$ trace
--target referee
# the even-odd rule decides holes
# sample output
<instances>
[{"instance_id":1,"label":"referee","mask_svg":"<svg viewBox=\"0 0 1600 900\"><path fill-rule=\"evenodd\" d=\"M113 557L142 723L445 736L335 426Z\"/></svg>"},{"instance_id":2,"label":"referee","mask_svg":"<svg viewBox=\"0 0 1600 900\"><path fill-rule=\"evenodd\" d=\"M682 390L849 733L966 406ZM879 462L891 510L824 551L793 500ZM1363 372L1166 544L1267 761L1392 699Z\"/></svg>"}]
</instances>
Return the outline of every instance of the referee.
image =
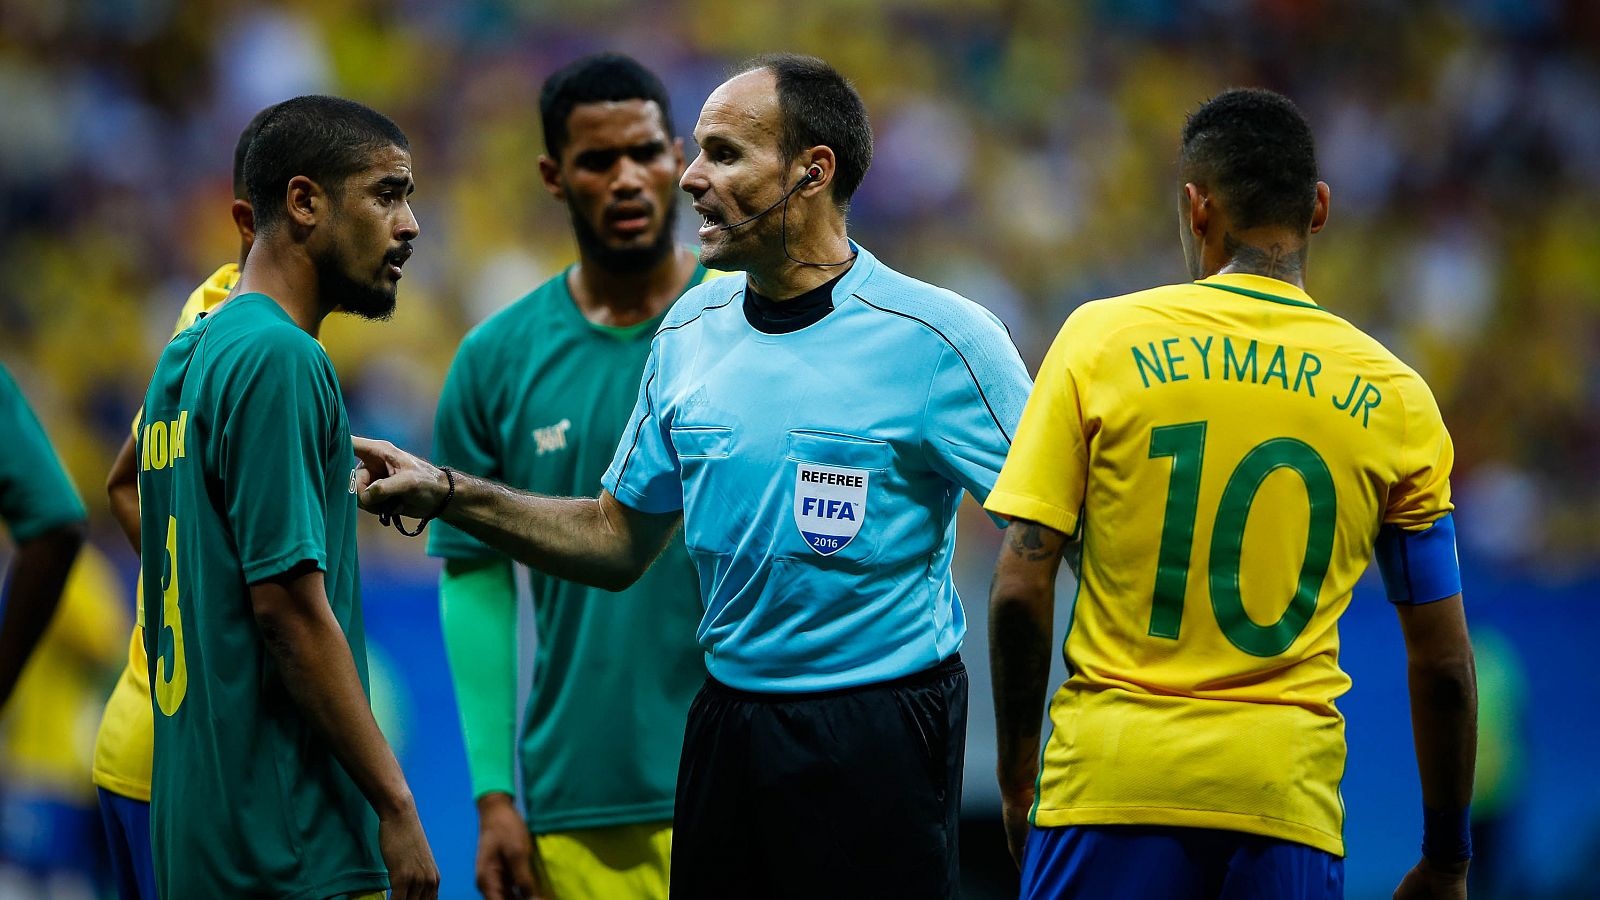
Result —
<instances>
[{"instance_id":1,"label":"referee","mask_svg":"<svg viewBox=\"0 0 1600 900\"><path fill-rule=\"evenodd\" d=\"M957 827L967 707L967 676L957 654L967 626L950 574L954 515L964 489L983 499L996 479L1031 383L1000 322L975 303L895 272L846 236L847 205L869 166L873 143L865 109L853 86L821 59L785 55L761 58L711 94L694 133L701 150L680 181L701 217L701 263L745 274L704 283L679 299L655 336L636 407L597 498L559 499L528 494L431 465L380 442L360 441L362 505L369 510L440 517L518 559L554 575L618 589L640 577L681 521L706 610L697 633L710 675L689 713L674 810L673 897L954 897L958 881Z\"/></svg>"}]
</instances>

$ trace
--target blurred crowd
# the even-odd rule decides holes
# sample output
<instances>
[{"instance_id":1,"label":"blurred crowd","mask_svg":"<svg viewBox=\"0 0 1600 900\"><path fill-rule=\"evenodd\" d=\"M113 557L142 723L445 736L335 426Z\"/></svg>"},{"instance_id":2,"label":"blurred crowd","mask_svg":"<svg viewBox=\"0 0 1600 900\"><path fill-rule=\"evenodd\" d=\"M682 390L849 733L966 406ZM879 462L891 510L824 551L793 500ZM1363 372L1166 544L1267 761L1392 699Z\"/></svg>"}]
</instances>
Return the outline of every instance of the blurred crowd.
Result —
<instances>
[{"instance_id":1,"label":"blurred crowd","mask_svg":"<svg viewBox=\"0 0 1600 900\"><path fill-rule=\"evenodd\" d=\"M1464 556L1561 575L1600 565L1600 377L1600 44L1600 6L1580 0L1202 0L813 0L804 4L514 0L78 0L0 1L0 353L40 412L92 507L180 304L195 283L238 251L229 216L231 148L240 128L260 106L307 91L353 96L392 115L413 139L422 232L391 324L333 322L324 337L342 377L356 430L426 448L435 397L460 334L573 259L564 209L545 195L537 177L539 83L552 69L590 50L622 49L659 71L673 93L675 123L686 139L703 98L740 58L781 48L824 55L858 83L874 120L878 156L852 209L852 234L899 269L965 293L1000 314L1035 365L1060 321L1080 302L1185 277L1177 236L1175 152L1185 112L1226 85L1266 85L1291 95L1311 117L1334 203L1330 227L1313 242L1307 286L1323 304L1383 339L1432 383L1456 440Z\"/></svg>"},{"instance_id":2,"label":"blurred crowd","mask_svg":"<svg viewBox=\"0 0 1600 900\"><path fill-rule=\"evenodd\" d=\"M202 278L239 252L229 213L231 151L240 128L262 106L303 92L348 95L390 114L412 137L422 231L390 324L332 320L322 335L340 373L355 430L426 450L437 392L461 334L574 259L564 207L547 198L538 178L540 82L557 67L592 50L624 50L657 70L673 93L673 118L686 143L703 98L741 58L790 49L825 56L858 84L874 121L878 154L852 209L852 235L898 269L969 295L1005 319L1029 364L1036 365L1062 319L1080 302L1186 278L1177 236L1176 146L1185 114L1224 86L1263 85L1288 93L1311 117L1334 203L1329 228L1313 240L1307 287L1321 303L1382 339L1431 382L1455 439L1463 561L1560 583L1600 570L1600 279L1600 3L1578 0L811 0L802 4L668 0L0 0L0 357L38 410L90 507L106 557L91 553L54 629L35 706L18 705L0 743L0 774L22 785L70 784L55 793L77 805L86 763L58 748L83 747L121 654L117 572L133 564L111 527L101 486L183 299ZM1514 794L1514 757L1488 728L1486 783ZM993 560L991 530L967 528L961 567L974 582ZM41 843L44 832L8 811L2 844ZM400 550L397 536L366 534L363 549ZM414 546L386 558L421 563ZM680 233L693 240L686 202Z\"/></svg>"}]
</instances>

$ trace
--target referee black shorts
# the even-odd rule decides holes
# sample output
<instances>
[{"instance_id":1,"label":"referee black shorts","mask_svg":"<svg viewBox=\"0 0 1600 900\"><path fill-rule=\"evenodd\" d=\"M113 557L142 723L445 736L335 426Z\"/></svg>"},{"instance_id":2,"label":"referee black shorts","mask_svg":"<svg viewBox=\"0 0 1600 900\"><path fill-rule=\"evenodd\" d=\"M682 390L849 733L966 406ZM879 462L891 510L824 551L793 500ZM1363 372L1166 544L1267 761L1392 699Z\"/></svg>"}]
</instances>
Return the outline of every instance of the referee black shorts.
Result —
<instances>
[{"instance_id":1,"label":"referee black shorts","mask_svg":"<svg viewBox=\"0 0 1600 900\"><path fill-rule=\"evenodd\" d=\"M957 654L931 669L892 681L844 690L802 694L767 694L738 691L709 677L690 708L677 785L671 869L671 896L676 900L716 900L720 898L954 898L958 890L958 823L968 700L968 677Z\"/></svg>"}]
</instances>

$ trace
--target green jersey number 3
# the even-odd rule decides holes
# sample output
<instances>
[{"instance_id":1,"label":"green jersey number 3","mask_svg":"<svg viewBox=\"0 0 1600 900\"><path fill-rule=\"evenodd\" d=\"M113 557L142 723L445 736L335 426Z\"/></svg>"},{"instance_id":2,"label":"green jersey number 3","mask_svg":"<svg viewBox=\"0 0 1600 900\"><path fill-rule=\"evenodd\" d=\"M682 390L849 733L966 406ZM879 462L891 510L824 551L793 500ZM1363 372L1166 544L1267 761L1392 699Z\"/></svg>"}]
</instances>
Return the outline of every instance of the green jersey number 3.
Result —
<instances>
[{"instance_id":1,"label":"green jersey number 3","mask_svg":"<svg viewBox=\"0 0 1600 900\"><path fill-rule=\"evenodd\" d=\"M169 515L166 539L166 549L168 570L162 594L162 630L172 632L171 665L168 669L166 653L158 655L154 693L159 708L165 716L173 716L182 704L186 694L187 684L187 670L182 623L179 605L179 586L177 536L177 519Z\"/></svg>"},{"instance_id":2,"label":"green jersey number 3","mask_svg":"<svg viewBox=\"0 0 1600 900\"><path fill-rule=\"evenodd\" d=\"M1263 658L1284 653L1309 623L1331 560L1337 509L1334 481L1325 461L1309 444L1284 436L1262 442L1245 454L1227 480L1213 524L1208 577L1213 613L1224 636L1241 651ZM1245 610L1240 589L1241 552L1247 519L1257 491L1270 474L1283 467L1296 472L1306 485L1310 517L1306 550L1293 596L1276 622L1262 626L1251 619ZM1178 639L1188 578L1208 424L1202 421L1153 428L1148 458L1172 458L1149 630L1150 636Z\"/></svg>"}]
</instances>

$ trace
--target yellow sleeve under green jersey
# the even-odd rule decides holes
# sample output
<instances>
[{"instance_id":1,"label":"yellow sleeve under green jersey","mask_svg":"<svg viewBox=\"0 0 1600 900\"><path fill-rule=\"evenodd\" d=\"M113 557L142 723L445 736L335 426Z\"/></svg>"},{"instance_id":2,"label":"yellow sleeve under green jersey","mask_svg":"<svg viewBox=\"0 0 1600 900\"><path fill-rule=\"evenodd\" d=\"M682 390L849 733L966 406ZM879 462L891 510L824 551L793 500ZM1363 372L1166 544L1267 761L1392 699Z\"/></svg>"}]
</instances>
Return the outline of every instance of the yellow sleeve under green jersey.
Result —
<instances>
[{"instance_id":1,"label":"yellow sleeve under green jersey","mask_svg":"<svg viewBox=\"0 0 1600 900\"><path fill-rule=\"evenodd\" d=\"M1053 733L1045 750L1035 825L1154 824L1226 829L1278 837L1343 855L1341 781L1345 759L1343 720L1333 703L1350 685L1339 665L1337 623L1385 525L1420 531L1449 515L1452 448L1436 405L1424 381L1375 341L1289 284L1253 275L1227 275L1086 304L1069 317L1043 365L1003 472L985 506L995 514L1031 520L1082 538L1081 581L1064 650L1071 675L1052 700Z\"/></svg>"},{"instance_id":2,"label":"yellow sleeve under green jersey","mask_svg":"<svg viewBox=\"0 0 1600 900\"><path fill-rule=\"evenodd\" d=\"M94 784L125 797L143 801L149 801L152 760L153 725L143 632L144 610L142 589L137 589L135 626L129 641L128 661L107 703L95 741L92 774ZM230 262L221 266L191 293L181 310L173 330L174 336L194 323L202 312L209 312L228 297L239 277L239 265ZM142 416L136 415L132 431L137 435Z\"/></svg>"}]
</instances>

